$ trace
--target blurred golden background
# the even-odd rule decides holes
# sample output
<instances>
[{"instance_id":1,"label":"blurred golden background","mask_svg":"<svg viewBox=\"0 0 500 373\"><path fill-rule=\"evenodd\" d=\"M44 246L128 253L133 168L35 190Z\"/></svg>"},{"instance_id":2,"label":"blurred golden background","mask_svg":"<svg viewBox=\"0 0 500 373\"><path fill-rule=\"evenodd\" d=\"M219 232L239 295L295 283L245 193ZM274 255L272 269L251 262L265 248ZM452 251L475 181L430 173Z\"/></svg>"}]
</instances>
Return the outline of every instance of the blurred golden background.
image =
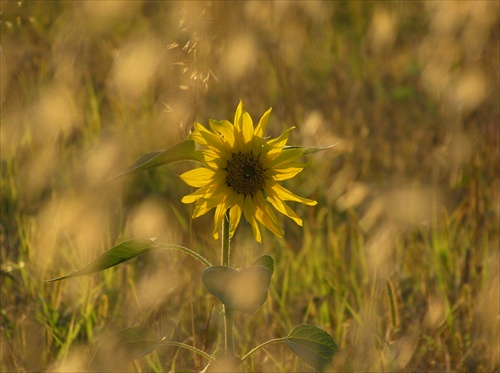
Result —
<instances>
[{"instance_id":1,"label":"blurred golden background","mask_svg":"<svg viewBox=\"0 0 500 373\"><path fill-rule=\"evenodd\" d=\"M191 209L179 200L191 190L176 176L191 166L182 162L111 182L107 181L144 153L168 147L186 138L194 120L206 125L209 119L231 119L240 98L254 119L273 106L268 132L271 137L294 125L289 145L337 145L332 149L311 156L311 165L289 184L296 193L319 200L317 207L296 206L305 223L303 229L287 223L285 241L266 233L261 246L253 242L248 224L241 225L232 243L234 265L244 267L266 252L276 259L269 300L254 316L241 315L236 319L238 353L242 354L268 339L284 336L297 323L315 324L331 333L359 371L490 371L499 370L499 232L500 196L499 105L500 5L493 1L374 2L328 1L72 1L2 1L1 40L1 298L0 371L86 371L93 355L104 370L165 371L183 368L198 370L205 365L187 352L165 347L144 358L116 366L97 346L114 331L133 325L147 325L161 337L191 344L212 353L220 341L220 305L202 288L199 264L177 253L155 252L107 272L49 285L43 281L75 270L118 242L133 237L156 237L163 242L186 245L216 263L220 244L212 239L211 216L190 221ZM309 369L278 344L257 355L242 368L249 371L303 371Z\"/></svg>"}]
</instances>

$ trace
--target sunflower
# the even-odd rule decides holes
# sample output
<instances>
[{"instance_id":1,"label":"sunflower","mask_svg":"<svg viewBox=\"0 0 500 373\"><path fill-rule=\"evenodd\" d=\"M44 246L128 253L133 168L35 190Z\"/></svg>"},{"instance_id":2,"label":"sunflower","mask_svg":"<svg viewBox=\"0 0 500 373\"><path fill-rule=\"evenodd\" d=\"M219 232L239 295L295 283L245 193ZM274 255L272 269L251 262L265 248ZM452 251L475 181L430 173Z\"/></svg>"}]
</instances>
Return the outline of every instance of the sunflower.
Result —
<instances>
[{"instance_id":1,"label":"sunflower","mask_svg":"<svg viewBox=\"0 0 500 373\"><path fill-rule=\"evenodd\" d=\"M285 148L289 134L294 127L288 129L278 137L270 139L263 137L272 108L264 113L256 127L240 101L235 113L234 124L226 120L219 121L209 120L210 130L196 122L190 138L205 148L197 153L197 159L205 166L183 173L180 177L185 183L199 189L181 199L183 203L195 203L193 218L201 216L215 208L214 220L215 224L214 237L218 238L221 225L227 211L229 210L231 237L237 227L243 214L252 228L256 242L261 242L259 223L281 238L285 234L271 206L300 225L302 221L292 209L287 205L286 201L294 201L311 206L316 205L316 201L298 196L279 184L280 181L292 178L302 171L305 165L297 161L305 152L299 148Z\"/></svg>"}]
</instances>

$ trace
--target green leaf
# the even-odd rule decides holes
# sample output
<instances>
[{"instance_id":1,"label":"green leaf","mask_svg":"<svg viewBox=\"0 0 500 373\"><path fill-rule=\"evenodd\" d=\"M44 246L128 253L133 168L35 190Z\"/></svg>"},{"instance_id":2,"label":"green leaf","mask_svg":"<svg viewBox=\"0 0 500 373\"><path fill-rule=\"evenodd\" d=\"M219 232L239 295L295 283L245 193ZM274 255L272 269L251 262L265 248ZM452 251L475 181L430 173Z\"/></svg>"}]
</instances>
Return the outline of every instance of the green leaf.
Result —
<instances>
[{"instance_id":1,"label":"green leaf","mask_svg":"<svg viewBox=\"0 0 500 373\"><path fill-rule=\"evenodd\" d=\"M224 303L225 296L226 292L225 288L227 283L231 278L231 277L236 271L235 269L230 267L224 266L213 266L204 270L202 274L202 281L207 290L213 295L218 298Z\"/></svg>"},{"instance_id":2,"label":"green leaf","mask_svg":"<svg viewBox=\"0 0 500 373\"><path fill-rule=\"evenodd\" d=\"M123 242L113 247L99 256L91 262L83 267L69 274L46 281L47 282L52 282L98 272L112 267L155 249L171 249L184 252L192 256L200 261L208 267L211 265L205 258L193 251L187 248L181 246L175 245L157 243L151 239L140 238Z\"/></svg>"},{"instance_id":3,"label":"green leaf","mask_svg":"<svg viewBox=\"0 0 500 373\"><path fill-rule=\"evenodd\" d=\"M146 355L152 352L157 347L162 344L162 340L157 338L149 329L141 327L130 327L116 333L115 337L119 341L118 348L122 347L126 351L127 359L130 361Z\"/></svg>"},{"instance_id":4,"label":"green leaf","mask_svg":"<svg viewBox=\"0 0 500 373\"><path fill-rule=\"evenodd\" d=\"M114 365L134 360L150 353L164 342L155 336L149 329L141 327L130 327L115 333L101 343L89 364L90 370L101 370L112 367Z\"/></svg>"},{"instance_id":5,"label":"green leaf","mask_svg":"<svg viewBox=\"0 0 500 373\"><path fill-rule=\"evenodd\" d=\"M332 144L334 145L320 146L316 147L300 146L294 146L286 145L282 148L285 149L303 149L304 151L304 155L307 155L315 153L321 151L329 149L333 147L338 144Z\"/></svg>"},{"instance_id":6,"label":"green leaf","mask_svg":"<svg viewBox=\"0 0 500 373\"><path fill-rule=\"evenodd\" d=\"M181 142L165 150L158 150L144 154L139 158L123 172L113 177L111 180L122 176L127 175L162 165L184 160L199 160L195 147L195 142L190 139Z\"/></svg>"},{"instance_id":7,"label":"green leaf","mask_svg":"<svg viewBox=\"0 0 500 373\"><path fill-rule=\"evenodd\" d=\"M150 353L160 346L171 346L186 349L203 357L212 363L216 361L214 357L192 346L179 342L169 341L164 338L160 339L155 336L150 329L143 327L130 327L113 334L104 340L97 349L89 364L90 370L95 371L116 371L124 368L122 362L128 362L146 355Z\"/></svg>"},{"instance_id":8,"label":"green leaf","mask_svg":"<svg viewBox=\"0 0 500 373\"><path fill-rule=\"evenodd\" d=\"M264 304L267 299L272 273L269 269L261 265L257 265L246 268L237 270L233 268L224 266L213 266L205 270L202 274L202 280L204 285L208 291L221 300L222 303L235 310L246 313L251 314Z\"/></svg>"},{"instance_id":9,"label":"green leaf","mask_svg":"<svg viewBox=\"0 0 500 373\"><path fill-rule=\"evenodd\" d=\"M302 324L296 327L290 332L288 336L284 338L286 346L300 358L317 370L321 372L332 360L334 356L340 349L334 339L326 332L314 326Z\"/></svg>"},{"instance_id":10,"label":"green leaf","mask_svg":"<svg viewBox=\"0 0 500 373\"><path fill-rule=\"evenodd\" d=\"M99 256L91 262L83 267L67 275L48 280L45 282L52 282L98 272L117 265L159 247L152 239L133 239L128 241L127 241L113 247Z\"/></svg>"},{"instance_id":11,"label":"green leaf","mask_svg":"<svg viewBox=\"0 0 500 373\"><path fill-rule=\"evenodd\" d=\"M271 276L274 272L274 260L271 256L266 254L267 255L264 255L255 260L252 266L256 266L259 265L263 266L269 270L271 274Z\"/></svg>"}]
</instances>

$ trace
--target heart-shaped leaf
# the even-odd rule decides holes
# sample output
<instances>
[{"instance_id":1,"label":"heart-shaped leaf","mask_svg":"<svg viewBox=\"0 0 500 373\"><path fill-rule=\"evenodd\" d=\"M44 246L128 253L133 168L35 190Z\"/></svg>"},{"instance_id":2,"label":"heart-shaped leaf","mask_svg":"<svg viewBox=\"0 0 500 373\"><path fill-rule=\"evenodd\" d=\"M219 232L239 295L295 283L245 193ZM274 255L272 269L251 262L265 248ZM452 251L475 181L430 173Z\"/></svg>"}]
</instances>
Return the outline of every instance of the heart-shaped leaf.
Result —
<instances>
[{"instance_id":1,"label":"heart-shaped leaf","mask_svg":"<svg viewBox=\"0 0 500 373\"><path fill-rule=\"evenodd\" d=\"M83 267L69 274L46 281L47 282L52 282L88 274L98 272L117 265L155 249L171 249L181 251L192 256L200 261L208 267L211 265L206 259L199 254L187 248L177 245L164 244L160 243L156 243L153 239L139 238L126 241L115 246L105 252Z\"/></svg>"},{"instance_id":2,"label":"heart-shaped leaf","mask_svg":"<svg viewBox=\"0 0 500 373\"><path fill-rule=\"evenodd\" d=\"M288 336L284 338L286 346L300 358L317 370L321 372L331 362L333 357L340 349L334 339L326 332L314 326L302 324L296 327L290 332Z\"/></svg>"},{"instance_id":3,"label":"heart-shaped leaf","mask_svg":"<svg viewBox=\"0 0 500 373\"><path fill-rule=\"evenodd\" d=\"M225 266L213 266L204 270L202 274L202 281L207 290L212 294L218 298L224 303L225 298L226 294L226 286L228 282L231 278L237 271L233 268Z\"/></svg>"},{"instance_id":4,"label":"heart-shaped leaf","mask_svg":"<svg viewBox=\"0 0 500 373\"><path fill-rule=\"evenodd\" d=\"M257 265L242 269L236 269L224 266L213 266L205 270L202 275L202 281L208 291L221 300L222 303L235 310L246 313L252 314L265 303L271 279L272 273L269 269L261 265Z\"/></svg>"},{"instance_id":5,"label":"heart-shaped leaf","mask_svg":"<svg viewBox=\"0 0 500 373\"><path fill-rule=\"evenodd\" d=\"M144 154L139 158L123 172L113 177L112 179L162 165L179 161L188 160L200 160L195 149L195 142L189 138L165 150L158 150Z\"/></svg>"},{"instance_id":6,"label":"heart-shaped leaf","mask_svg":"<svg viewBox=\"0 0 500 373\"><path fill-rule=\"evenodd\" d=\"M264 255L255 260L252 266L255 266L260 265L265 267L270 271L271 275L274 273L274 260L271 256L266 254L267 255Z\"/></svg>"}]
</instances>

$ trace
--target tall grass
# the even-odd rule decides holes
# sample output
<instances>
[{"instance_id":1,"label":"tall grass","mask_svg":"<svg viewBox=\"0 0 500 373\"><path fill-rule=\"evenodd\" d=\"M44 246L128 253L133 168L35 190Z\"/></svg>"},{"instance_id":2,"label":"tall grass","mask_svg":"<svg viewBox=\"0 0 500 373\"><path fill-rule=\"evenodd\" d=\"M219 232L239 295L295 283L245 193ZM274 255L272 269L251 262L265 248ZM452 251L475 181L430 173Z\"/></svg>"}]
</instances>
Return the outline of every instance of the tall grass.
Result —
<instances>
[{"instance_id":1,"label":"tall grass","mask_svg":"<svg viewBox=\"0 0 500 373\"><path fill-rule=\"evenodd\" d=\"M202 289L199 264L176 253L153 253L103 273L48 285L44 281L78 268L119 241L133 237L158 237L162 242L182 244L201 252L215 263L219 248L212 238L210 216L190 221L191 209L179 201L189 190L177 176L189 166L181 163L114 182L106 181L143 153L167 147L187 137L193 121L228 118L241 98L254 117L272 105L271 136L294 124L290 144L313 145L338 144L333 149L311 157L311 166L289 184L301 195L314 197L320 203L314 208L296 206L305 223L303 229L285 221L285 241L265 234L262 246L253 242L250 228L243 223L232 244L234 264L243 267L265 252L275 257L276 267L267 304L253 316L237 315L237 353L243 353L265 340L286 335L295 324L311 323L331 332L358 371L498 371L500 354L499 327L499 169L499 5L495 2L314 2L135 2L57 1L2 1L1 222L1 371L86 371L92 358L104 370L164 371L185 368L197 370L205 364L186 351L163 347L147 357L117 365L106 357L117 353L112 332L134 325L145 325L170 340L183 341L211 353L222 343L220 305ZM256 354L244 368L250 371L305 371L309 369L277 344Z\"/></svg>"}]
</instances>

